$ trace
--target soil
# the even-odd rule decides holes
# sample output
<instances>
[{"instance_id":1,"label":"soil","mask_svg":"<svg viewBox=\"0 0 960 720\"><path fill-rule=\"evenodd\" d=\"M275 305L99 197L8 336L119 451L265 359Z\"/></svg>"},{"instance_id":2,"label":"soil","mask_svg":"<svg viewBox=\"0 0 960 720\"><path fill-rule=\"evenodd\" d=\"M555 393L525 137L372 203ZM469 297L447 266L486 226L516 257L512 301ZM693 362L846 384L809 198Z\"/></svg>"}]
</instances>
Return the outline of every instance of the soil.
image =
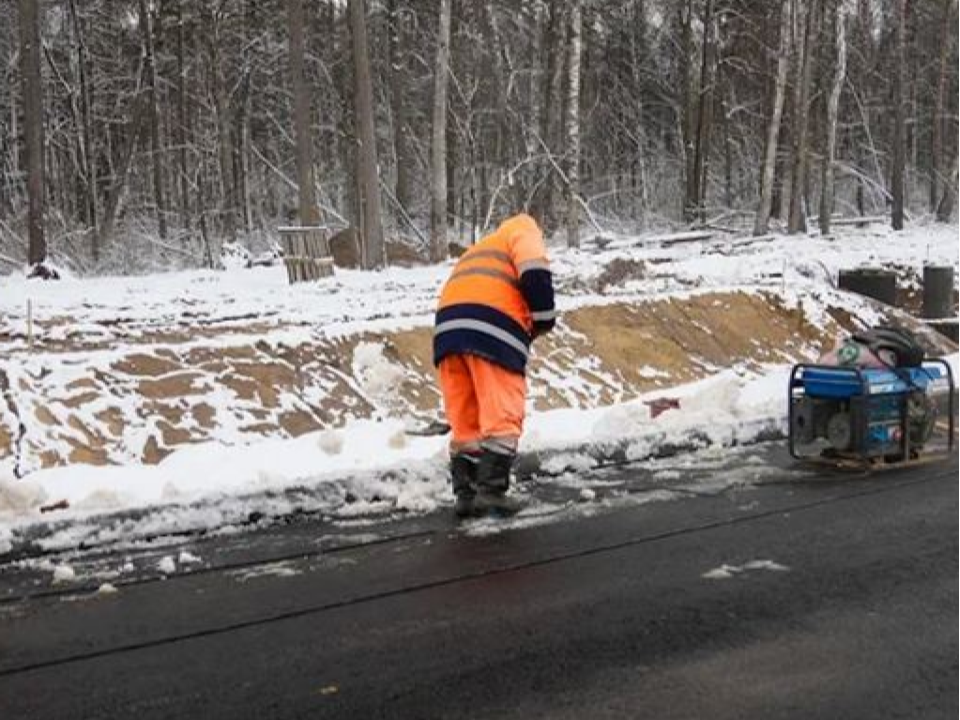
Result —
<instances>
[{"instance_id":1,"label":"soil","mask_svg":"<svg viewBox=\"0 0 960 720\"><path fill-rule=\"evenodd\" d=\"M211 440L242 441L265 437L293 437L323 428L336 427L352 418L439 416L440 402L432 360L432 328L420 327L385 333L363 332L353 336L311 341L293 347L265 342L222 346L238 331L248 335L242 326L223 331L210 346L181 347L176 339L162 347L133 346L125 357L78 367L74 356L67 373L20 374L15 404L5 395L0 411L0 457L15 452L19 416L27 419L19 450L30 467L72 463L117 464L134 460L156 464L179 446ZM815 359L843 331L859 327L856 319L841 307L826 307L826 323L813 325L803 307L787 307L776 293L714 292L687 297L596 305L565 312L553 333L536 341L529 370L532 404L536 410L565 407L593 407L630 400L647 391L692 381L732 366L756 368L763 364ZM385 360L398 371L398 381L371 397L354 370L354 353L360 342L380 344ZM605 282L615 283L644 272L641 263L613 269ZM67 362L56 347L36 355L52 368ZM258 318L248 330L266 325Z\"/></svg>"}]
</instances>

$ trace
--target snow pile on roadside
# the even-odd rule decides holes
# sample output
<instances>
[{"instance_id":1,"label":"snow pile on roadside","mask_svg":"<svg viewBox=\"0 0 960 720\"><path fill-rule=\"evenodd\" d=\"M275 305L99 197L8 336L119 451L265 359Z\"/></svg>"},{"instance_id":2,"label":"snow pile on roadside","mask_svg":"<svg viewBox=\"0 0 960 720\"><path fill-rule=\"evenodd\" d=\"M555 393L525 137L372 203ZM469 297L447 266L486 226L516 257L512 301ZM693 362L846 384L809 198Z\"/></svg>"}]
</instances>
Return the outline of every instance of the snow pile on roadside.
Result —
<instances>
[{"instance_id":1,"label":"snow pile on roadside","mask_svg":"<svg viewBox=\"0 0 960 720\"><path fill-rule=\"evenodd\" d=\"M0 543L10 544L11 532L45 520L86 520L102 513L167 507L162 513L152 513L153 531L169 533L199 524L219 525L258 509L278 514L308 502L311 510L330 511L342 518L387 512L429 512L450 501L446 478L447 438L409 436L398 419L357 420L338 430L312 432L295 439L269 440L243 446L228 446L214 442L182 448L154 466L102 467L78 465L39 471L20 481L7 476L0 481L0 529ZM635 401L593 410L564 409L531 414L520 454L540 456L542 473L555 474L568 469L588 469L612 447L627 445L632 459L655 454L662 445L682 445L695 436L699 446L749 440L759 419L781 421L786 367L773 367L761 374L730 370L693 384L643 396ZM680 405L653 418L648 403L668 393ZM49 515L39 513L41 504L63 501L70 507Z\"/></svg>"},{"instance_id":2,"label":"snow pile on roadside","mask_svg":"<svg viewBox=\"0 0 960 720\"><path fill-rule=\"evenodd\" d=\"M611 456L640 461L670 449L689 449L711 445L723 446L755 440L759 436L781 429L785 416L785 389L790 366L770 366L760 373L736 369L725 370L703 380L667 390L649 393L633 401L590 410L565 409L539 414L533 417L521 445L521 451L549 455L540 465L540 470L553 474L565 471L582 471ZM651 406L664 399L675 402L679 407L665 410L654 419Z\"/></svg>"}]
</instances>

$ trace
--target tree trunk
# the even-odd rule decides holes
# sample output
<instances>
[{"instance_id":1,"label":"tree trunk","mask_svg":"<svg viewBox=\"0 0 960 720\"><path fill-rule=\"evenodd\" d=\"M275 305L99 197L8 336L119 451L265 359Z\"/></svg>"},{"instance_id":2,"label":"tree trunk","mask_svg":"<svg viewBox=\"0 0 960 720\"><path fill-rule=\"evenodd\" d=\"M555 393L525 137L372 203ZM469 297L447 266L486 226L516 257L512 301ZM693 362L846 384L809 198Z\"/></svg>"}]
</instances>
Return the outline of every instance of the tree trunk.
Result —
<instances>
[{"instance_id":1,"label":"tree trunk","mask_svg":"<svg viewBox=\"0 0 960 720\"><path fill-rule=\"evenodd\" d=\"M794 118L795 124L791 186L788 221L788 233L793 234L806 231L806 220L803 200L807 182L807 175L809 160L809 121L810 91L815 43L815 29L821 4L820 0L811 0L805 11L804 24L798 56L798 86L796 90L794 108L795 114Z\"/></svg>"},{"instance_id":2,"label":"tree trunk","mask_svg":"<svg viewBox=\"0 0 960 720\"><path fill-rule=\"evenodd\" d=\"M753 234L759 236L767 233L772 206L774 178L781 120L785 95L791 35L790 29L791 5L794 0L782 0L777 68L773 108L768 126L760 191L760 201L755 220Z\"/></svg>"},{"instance_id":3,"label":"tree trunk","mask_svg":"<svg viewBox=\"0 0 960 720\"><path fill-rule=\"evenodd\" d=\"M298 203L299 221L302 226L317 226L320 221L320 214L316 199L312 141L310 96L303 73L304 31L305 25L302 0L287 0L287 15L289 38L290 80L294 103L294 125L295 151L298 191Z\"/></svg>"},{"instance_id":4,"label":"tree trunk","mask_svg":"<svg viewBox=\"0 0 960 720\"><path fill-rule=\"evenodd\" d=\"M380 199L376 140L374 120L373 91L366 31L366 19L365 0L350 0L351 33L353 45L356 116L358 125L360 182L362 187L363 250L364 267L368 269L384 267L386 263Z\"/></svg>"},{"instance_id":5,"label":"tree trunk","mask_svg":"<svg viewBox=\"0 0 960 720\"><path fill-rule=\"evenodd\" d=\"M39 6L40 0L19 0L20 64L24 125L28 204L27 221L28 243L28 264L35 267L47 259L47 248L44 230L44 197L45 191L44 168L44 119L42 101L42 81L40 65L41 41L40 37Z\"/></svg>"},{"instance_id":6,"label":"tree trunk","mask_svg":"<svg viewBox=\"0 0 960 720\"><path fill-rule=\"evenodd\" d=\"M687 223L694 219L694 209L696 205L696 177L697 171L695 149L697 120L695 99L699 92L696 86L692 66L693 42L692 17L693 9L691 0L686 0L680 7L681 36L680 40L681 102L681 124L684 170L682 216Z\"/></svg>"},{"instance_id":7,"label":"tree trunk","mask_svg":"<svg viewBox=\"0 0 960 720\"><path fill-rule=\"evenodd\" d=\"M567 98L566 117L566 163L567 215L566 219L567 245L571 247L579 247L579 204L581 200L579 194L580 132L579 106L580 102L581 40L582 9L580 0L572 0L570 7L569 29Z\"/></svg>"},{"instance_id":8,"label":"tree trunk","mask_svg":"<svg viewBox=\"0 0 960 720\"><path fill-rule=\"evenodd\" d=\"M413 179L415 168L408 135L406 104L406 88L403 82L405 75L405 46L404 19L398 6L399 0L389 0L388 11L390 24L389 35L389 65L390 93L396 173L395 196L404 213L409 213L412 206Z\"/></svg>"},{"instance_id":9,"label":"tree trunk","mask_svg":"<svg viewBox=\"0 0 960 720\"><path fill-rule=\"evenodd\" d=\"M124 191L132 164L132 160L146 124L147 112L147 105L143 97L142 84L142 65L137 74L139 79L137 88L132 101L133 106L128 126L125 131L125 138L126 144L120 154L120 165L114 169L111 185L103 202L104 212L100 239L104 248L111 240L120 205L120 201Z\"/></svg>"},{"instance_id":10,"label":"tree trunk","mask_svg":"<svg viewBox=\"0 0 960 720\"><path fill-rule=\"evenodd\" d=\"M217 130L217 153L221 186L221 226L223 235L228 242L236 239L236 219L237 203L233 169L233 150L229 119L230 111L230 103L223 76L220 45L222 34L218 9L201 4L201 12L206 14L205 23L210 35L206 40L209 64L210 87Z\"/></svg>"},{"instance_id":11,"label":"tree trunk","mask_svg":"<svg viewBox=\"0 0 960 720\"><path fill-rule=\"evenodd\" d=\"M437 40L437 53L435 67L432 121L431 169L431 214L430 255L432 260L439 261L447 257L447 194L446 141L447 91L449 68L449 54L451 11L451 0L440 0L439 13L439 24Z\"/></svg>"},{"instance_id":12,"label":"tree trunk","mask_svg":"<svg viewBox=\"0 0 960 720\"><path fill-rule=\"evenodd\" d=\"M894 93L895 119L891 187L892 213L892 229L902 231L904 224L906 141L905 127L906 121L905 73L906 57L906 0L896 0L896 65L894 75Z\"/></svg>"},{"instance_id":13,"label":"tree trunk","mask_svg":"<svg viewBox=\"0 0 960 720\"><path fill-rule=\"evenodd\" d=\"M958 188L958 156L954 155L951 168L945 180L943 194L938 204L936 217L938 222L946 223L950 222L953 211Z\"/></svg>"},{"instance_id":14,"label":"tree trunk","mask_svg":"<svg viewBox=\"0 0 960 720\"><path fill-rule=\"evenodd\" d=\"M565 64L564 51L567 46L567 33L569 26L566 20L566 3L548 2L547 6L548 18L545 24L542 48L545 54L545 67L540 119L541 150L551 155L544 167L544 177L536 197L534 212L546 232L550 233L555 228L558 214L557 206L562 187L553 161L563 141L562 112L563 104L562 89Z\"/></svg>"},{"instance_id":15,"label":"tree trunk","mask_svg":"<svg viewBox=\"0 0 960 720\"><path fill-rule=\"evenodd\" d=\"M94 158L91 83L92 65L86 42L86 34L77 6L77 0L69 0L68 9L74 30L77 56L77 69L79 90L80 129L78 136L80 163L84 186L84 214L88 229L91 256L95 264L99 261L100 249L98 192Z\"/></svg>"},{"instance_id":16,"label":"tree trunk","mask_svg":"<svg viewBox=\"0 0 960 720\"><path fill-rule=\"evenodd\" d=\"M687 220L698 219L702 222L705 218L705 195L714 94L715 72L715 35L713 5L713 0L706 0L704 5L700 77L697 98L696 127L693 145L692 179L691 192L688 202Z\"/></svg>"},{"instance_id":17,"label":"tree trunk","mask_svg":"<svg viewBox=\"0 0 960 720\"><path fill-rule=\"evenodd\" d=\"M160 124L157 97L157 77L154 53L154 31L152 14L148 11L146 0L139 0L138 6L139 14L139 27L142 39L145 68L148 115L148 125L151 154L152 181L154 194L155 210L159 235L162 240L168 238L164 189L163 168L160 143Z\"/></svg>"},{"instance_id":18,"label":"tree trunk","mask_svg":"<svg viewBox=\"0 0 960 720\"><path fill-rule=\"evenodd\" d=\"M825 236L830 234L830 220L834 205L834 186L837 124L840 98L846 71L846 48L844 3L840 0L835 0L835 24L836 68L827 104L826 131L826 150L822 165L821 194L819 212L819 223L821 235Z\"/></svg>"},{"instance_id":19,"label":"tree trunk","mask_svg":"<svg viewBox=\"0 0 960 720\"><path fill-rule=\"evenodd\" d=\"M955 25L951 22L955 14L957 6L957 0L952 0L944 3L944 16L939 40L940 44L940 51L935 100L932 121L931 146L930 195L930 204L931 210L936 211L941 201L940 192L941 175L943 166L944 145L943 141L944 107L950 53L951 39Z\"/></svg>"},{"instance_id":20,"label":"tree trunk","mask_svg":"<svg viewBox=\"0 0 960 720\"><path fill-rule=\"evenodd\" d=\"M183 11L184 0L177 0L175 15L177 24L176 41L177 68L176 91L176 111L177 115L176 128L174 135L177 146L178 180L179 201L182 227L188 230L191 226L189 183L189 173L187 165L187 151L188 137L187 132L188 120L186 87L185 34Z\"/></svg>"}]
</instances>

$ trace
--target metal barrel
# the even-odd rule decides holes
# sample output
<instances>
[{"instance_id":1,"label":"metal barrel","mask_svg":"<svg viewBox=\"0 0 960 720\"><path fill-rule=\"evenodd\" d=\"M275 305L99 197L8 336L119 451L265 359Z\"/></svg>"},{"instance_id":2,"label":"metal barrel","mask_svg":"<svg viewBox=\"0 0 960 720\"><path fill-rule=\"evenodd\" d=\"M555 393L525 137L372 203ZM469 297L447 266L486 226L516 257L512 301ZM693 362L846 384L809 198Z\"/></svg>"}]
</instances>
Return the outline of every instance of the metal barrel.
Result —
<instances>
[{"instance_id":1,"label":"metal barrel","mask_svg":"<svg viewBox=\"0 0 960 720\"><path fill-rule=\"evenodd\" d=\"M895 273L888 270L869 268L840 271L838 288L873 298L892 306L897 304L897 279Z\"/></svg>"},{"instance_id":2,"label":"metal barrel","mask_svg":"<svg viewBox=\"0 0 960 720\"><path fill-rule=\"evenodd\" d=\"M923 271L923 292L922 317L939 319L953 317L954 268L952 266L924 266Z\"/></svg>"}]
</instances>

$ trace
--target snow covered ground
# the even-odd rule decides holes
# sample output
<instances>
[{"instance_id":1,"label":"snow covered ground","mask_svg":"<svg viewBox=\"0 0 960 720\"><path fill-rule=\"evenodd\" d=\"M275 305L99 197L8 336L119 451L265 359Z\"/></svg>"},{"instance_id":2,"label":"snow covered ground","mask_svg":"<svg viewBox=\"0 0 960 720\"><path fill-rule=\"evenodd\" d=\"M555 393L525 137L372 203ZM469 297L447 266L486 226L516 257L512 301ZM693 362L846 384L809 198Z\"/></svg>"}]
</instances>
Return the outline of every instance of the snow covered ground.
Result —
<instances>
[{"instance_id":1,"label":"snow covered ground","mask_svg":"<svg viewBox=\"0 0 960 720\"><path fill-rule=\"evenodd\" d=\"M0 341L7 352L28 349L28 301L38 340L53 341L71 339L80 343L129 342L151 339L151 329L190 328L199 339L212 327L242 331L253 318L274 328L268 332L293 340L305 334L346 334L359 329L391 329L420 324L434 309L438 288L449 272L452 261L441 265L370 272L339 270L333 278L289 287L283 268L232 269L225 271L193 271L143 276L64 280L56 283L33 282L17 276L0 277ZM825 284L840 270L864 266L906 266L919 273L926 263L958 266L958 227L936 224L894 233L885 227L846 230L834 240L811 236L728 237L722 234L704 242L668 243L642 237L605 238L599 250L588 240L580 250L551 249L561 311L613 296L651 296L686 289L722 288L766 283L775 286ZM604 284L603 274L617 258L646 264L644 275ZM266 337L259 331L253 339ZM70 318L69 325L57 321Z\"/></svg>"},{"instance_id":2,"label":"snow covered ground","mask_svg":"<svg viewBox=\"0 0 960 720\"><path fill-rule=\"evenodd\" d=\"M11 458L0 459L0 556L16 538L38 522L68 521L80 531L61 533L50 544L64 546L93 532L98 514L153 509L110 533L168 533L190 528L227 526L252 513L280 514L294 507L330 512L344 518L399 512L428 512L447 502L445 438L410 436L405 419L386 412L294 437L206 442L178 449L154 465L65 465L14 478ZM135 348L201 343L206 347L269 340L289 342L429 325L437 291L450 269L448 265L367 273L346 270L320 283L288 286L282 268L174 273L136 278L68 279L58 283L38 283L15 277L0 278L0 368L13 375L36 359L37 343L63 367L82 366L96 356L119 357ZM577 251L556 248L553 253L561 311L625 299L675 296L730 287L773 288L802 302L806 293L828 291L836 270L867 265L897 266L918 273L925 262L958 266L957 227L930 226L895 235L882 228L848 231L835 241L812 237L726 238L670 245L647 238L619 238ZM663 446L724 445L747 441L783 425L787 364L722 369L701 381L677 385L664 377L661 389L603 407L573 407L531 413L520 452L536 459L542 472L556 476L589 468L612 447L636 460L656 455ZM359 352L352 360L368 378L368 393L387 392L398 379L380 354ZM648 402L666 396L677 399L682 410L670 409L653 419ZM40 510L54 503L61 507L48 515Z\"/></svg>"}]
</instances>

